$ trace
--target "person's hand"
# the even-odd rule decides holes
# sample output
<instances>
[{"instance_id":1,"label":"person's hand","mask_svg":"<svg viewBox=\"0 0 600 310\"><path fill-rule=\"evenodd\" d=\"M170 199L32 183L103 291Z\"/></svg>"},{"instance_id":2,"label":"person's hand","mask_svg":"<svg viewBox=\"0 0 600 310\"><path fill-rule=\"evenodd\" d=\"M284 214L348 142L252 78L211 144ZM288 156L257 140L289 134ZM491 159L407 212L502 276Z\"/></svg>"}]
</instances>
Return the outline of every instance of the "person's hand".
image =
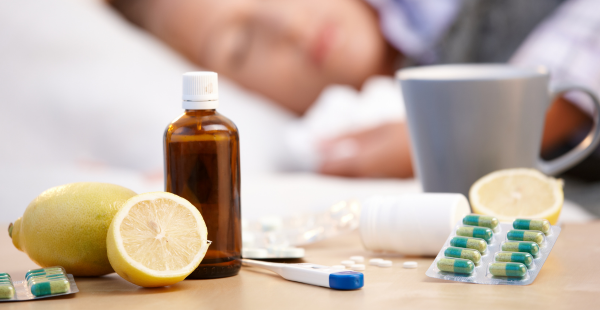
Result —
<instances>
[{"instance_id":1,"label":"person's hand","mask_svg":"<svg viewBox=\"0 0 600 310\"><path fill-rule=\"evenodd\" d=\"M391 177L406 178L413 177L408 130L404 121L385 124L368 130L345 135L324 141L320 145L322 160L319 172L324 174L353 177Z\"/></svg>"}]
</instances>

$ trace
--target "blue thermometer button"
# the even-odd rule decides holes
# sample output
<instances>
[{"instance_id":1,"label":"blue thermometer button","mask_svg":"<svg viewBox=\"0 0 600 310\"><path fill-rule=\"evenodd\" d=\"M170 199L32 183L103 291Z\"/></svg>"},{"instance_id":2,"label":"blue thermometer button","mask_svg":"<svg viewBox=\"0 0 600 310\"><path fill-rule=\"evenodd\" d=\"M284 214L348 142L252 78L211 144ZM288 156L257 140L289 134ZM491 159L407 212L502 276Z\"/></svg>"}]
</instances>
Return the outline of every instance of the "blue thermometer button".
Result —
<instances>
[{"instance_id":1,"label":"blue thermometer button","mask_svg":"<svg viewBox=\"0 0 600 310\"><path fill-rule=\"evenodd\" d=\"M364 285L364 278L363 273L351 271L340 271L342 272L337 272L329 274L329 287L333 289L342 290L353 290L362 288Z\"/></svg>"}]
</instances>

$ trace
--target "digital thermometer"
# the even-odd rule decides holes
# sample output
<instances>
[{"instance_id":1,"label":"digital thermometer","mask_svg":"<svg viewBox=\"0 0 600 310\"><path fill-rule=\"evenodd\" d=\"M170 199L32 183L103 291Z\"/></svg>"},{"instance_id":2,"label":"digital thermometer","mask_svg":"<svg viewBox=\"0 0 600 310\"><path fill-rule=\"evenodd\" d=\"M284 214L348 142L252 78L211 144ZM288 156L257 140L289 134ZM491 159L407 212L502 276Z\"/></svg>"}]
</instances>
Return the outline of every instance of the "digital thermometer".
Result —
<instances>
[{"instance_id":1,"label":"digital thermometer","mask_svg":"<svg viewBox=\"0 0 600 310\"><path fill-rule=\"evenodd\" d=\"M353 290L362 288L364 285L364 275L360 272L340 270L325 266L307 263L295 264L289 264L265 262L247 259L242 259L243 265L267 269L276 273L288 280L319 286L340 290Z\"/></svg>"}]
</instances>

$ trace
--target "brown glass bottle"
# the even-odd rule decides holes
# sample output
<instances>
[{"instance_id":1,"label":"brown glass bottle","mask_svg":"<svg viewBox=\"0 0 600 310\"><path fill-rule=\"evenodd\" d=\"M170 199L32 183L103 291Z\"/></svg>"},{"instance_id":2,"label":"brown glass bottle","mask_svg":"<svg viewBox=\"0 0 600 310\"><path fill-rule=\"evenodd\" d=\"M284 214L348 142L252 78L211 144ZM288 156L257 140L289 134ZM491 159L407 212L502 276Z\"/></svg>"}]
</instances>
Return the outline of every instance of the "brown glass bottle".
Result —
<instances>
[{"instance_id":1,"label":"brown glass bottle","mask_svg":"<svg viewBox=\"0 0 600 310\"><path fill-rule=\"evenodd\" d=\"M187 279L221 278L236 275L241 267L241 232L240 187L239 138L236 126L228 119L212 109L206 110L188 110L168 126L164 135L166 191L176 194L190 201L202 214L208 229L208 239L213 241L199 267Z\"/></svg>"}]
</instances>

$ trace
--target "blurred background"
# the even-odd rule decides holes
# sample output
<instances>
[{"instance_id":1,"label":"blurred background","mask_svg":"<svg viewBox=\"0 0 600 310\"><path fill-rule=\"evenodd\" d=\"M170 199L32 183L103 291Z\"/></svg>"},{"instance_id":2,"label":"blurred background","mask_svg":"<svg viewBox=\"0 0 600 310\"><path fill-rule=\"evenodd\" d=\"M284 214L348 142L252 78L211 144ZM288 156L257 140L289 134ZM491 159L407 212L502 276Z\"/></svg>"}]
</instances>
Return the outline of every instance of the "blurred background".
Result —
<instances>
[{"instance_id":1,"label":"blurred background","mask_svg":"<svg viewBox=\"0 0 600 310\"><path fill-rule=\"evenodd\" d=\"M399 0L114 0L0 0L0 187L0 222L8 222L20 217L30 201L47 188L71 182L90 181L115 183L140 192L164 190L162 138L166 125L181 114L181 74L188 71L207 70L219 72L221 113L237 123L241 136L242 194L243 216L247 218L322 210L338 200L419 191L418 181L414 181L402 97L392 75L399 68L429 64L477 62L507 62L518 65L545 65L551 68L554 82L578 82L600 92L600 3L593 0L468 1L452 0L405 1ZM548 115L542 151L546 159L558 156L579 143L591 127L589 102L573 93L555 102ZM600 216L600 157L597 153L564 175L568 200L562 221L586 221Z\"/></svg>"}]
</instances>

